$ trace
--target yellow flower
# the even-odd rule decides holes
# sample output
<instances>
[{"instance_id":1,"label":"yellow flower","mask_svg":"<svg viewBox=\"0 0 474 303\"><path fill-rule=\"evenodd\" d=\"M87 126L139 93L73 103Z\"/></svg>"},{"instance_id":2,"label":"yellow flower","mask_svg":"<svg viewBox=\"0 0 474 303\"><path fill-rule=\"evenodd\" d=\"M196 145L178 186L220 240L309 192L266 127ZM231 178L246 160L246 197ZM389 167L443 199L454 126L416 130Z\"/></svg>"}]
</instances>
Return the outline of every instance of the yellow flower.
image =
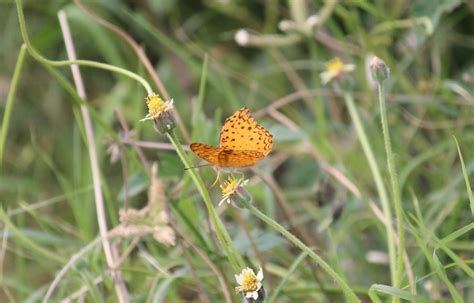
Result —
<instances>
[{"instance_id":1,"label":"yellow flower","mask_svg":"<svg viewBox=\"0 0 474 303\"><path fill-rule=\"evenodd\" d=\"M236 178L232 175L222 184L220 186L222 192L222 196L223 198L219 203L218 205L220 205L225 201L229 204L230 204L232 200L231 199L237 195L241 196L241 189L248 184L249 180L247 179L244 180L243 178L238 179Z\"/></svg>"},{"instance_id":2,"label":"yellow flower","mask_svg":"<svg viewBox=\"0 0 474 303\"><path fill-rule=\"evenodd\" d=\"M235 287L235 292L242 292L245 294L245 298L252 298L253 300L257 300L259 295L259 290L263 287L261 282L264 278L262 269L260 268L256 276L252 268L246 267L248 268L243 269L239 275L235 275L236 280L239 286Z\"/></svg>"},{"instance_id":3,"label":"yellow flower","mask_svg":"<svg viewBox=\"0 0 474 303\"><path fill-rule=\"evenodd\" d=\"M324 85L330 82L334 78L343 76L344 74L352 71L355 69L355 65L351 64L344 64L341 60L340 58L336 57L327 63L326 67L326 71L321 73L320 75L323 86Z\"/></svg>"},{"instance_id":4,"label":"yellow flower","mask_svg":"<svg viewBox=\"0 0 474 303\"><path fill-rule=\"evenodd\" d=\"M173 108L173 99L169 100L165 102L162 100L160 96L154 93L152 93L146 97L146 101L149 112L145 117L139 121L151 120L159 118L161 114L162 114L168 111Z\"/></svg>"}]
</instances>

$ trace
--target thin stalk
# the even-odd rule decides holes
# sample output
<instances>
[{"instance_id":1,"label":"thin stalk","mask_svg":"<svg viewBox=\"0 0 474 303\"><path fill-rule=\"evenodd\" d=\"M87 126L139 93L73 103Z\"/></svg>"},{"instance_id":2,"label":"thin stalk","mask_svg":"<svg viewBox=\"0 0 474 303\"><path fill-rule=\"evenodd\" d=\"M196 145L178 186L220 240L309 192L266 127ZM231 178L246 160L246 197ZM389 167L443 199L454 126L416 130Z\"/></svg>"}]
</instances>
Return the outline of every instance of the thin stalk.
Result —
<instances>
[{"instance_id":1,"label":"thin stalk","mask_svg":"<svg viewBox=\"0 0 474 303\"><path fill-rule=\"evenodd\" d=\"M469 179L468 174L468 172L466 168L461 150L458 141L455 136L453 136L457 149L464 177L466 188L468 194L471 212L471 213L474 218L474 198Z\"/></svg>"},{"instance_id":2,"label":"thin stalk","mask_svg":"<svg viewBox=\"0 0 474 303\"><path fill-rule=\"evenodd\" d=\"M385 94L383 81L378 81L379 103L381 115L381 120L387 160L387 164L389 172L392 190L393 200L396 216L399 241L398 245L397 266L394 287L400 289L403 270L404 235L403 227L401 199L396 169L394 162L394 160L390 136L387 119L385 101ZM393 301L394 303L399 302L399 298L394 296Z\"/></svg>"},{"instance_id":3,"label":"thin stalk","mask_svg":"<svg viewBox=\"0 0 474 303\"><path fill-rule=\"evenodd\" d=\"M24 17L22 5L21 0L16 0L17 9L18 13L20 28L23 40L27 47L28 51L33 58L39 61L48 65L58 67L65 66L69 66L74 64L86 66L93 67L110 71L127 76L139 82L146 90L149 95L153 92L151 87L145 79L137 74L122 68L107 64L86 60L67 60L55 61L47 59L34 49L29 39Z\"/></svg>"},{"instance_id":4,"label":"thin stalk","mask_svg":"<svg viewBox=\"0 0 474 303\"><path fill-rule=\"evenodd\" d=\"M0 170L2 166L4 150L6 139L8 132L10 120L11 115L13 107L13 103L15 96L19 78L22 70L25 59L26 50L26 46L27 45L23 44L20 49L14 72L11 83L9 92L7 97L5 109L3 117L2 126L0 136Z\"/></svg>"},{"instance_id":5,"label":"thin stalk","mask_svg":"<svg viewBox=\"0 0 474 303\"><path fill-rule=\"evenodd\" d=\"M316 121L315 123L318 131L317 134L319 136L317 141L322 143L319 146L324 148L324 151L330 154L332 153L331 148L329 143L328 145L327 124L325 110L324 98L320 96L315 96L314 99L315 115ZM317 41L309 40L308 44L312 59L313 58L318 58ZM319 74L313 69L311 74L313 83L315 89L320 89L320 81Z\"/></svg>"},{"instance_id":6,"label":"thin stalk","mask_svg":"<svg viewBox=\"0 0 474 303\"><path fill-rule=\"evenodd\" d=\"M216 234L218 239L226 253L228 259L236 272L240 272L246 265L239 253L237 251L230 237L214 209L208 192L201 177L192 168L187 171L190 173L191 177L203 199L205 203L212 222L216 230ZM186 167L192 167L192 164L173 131L165 134L166 135L175 148L178 155Z\"/></svg>"},{"instance_id":7,"label":"thin stalk","mask_svg":"<svg viewBox=\"0 0 474 303\"><path fill-rule=\"evenodd\" d=\"M272 296L268 299L268 303L273 303L276 299L279 293L283 288L285 284L286 284L290 277L297 268L302 261L304 260L307 255L307 253L306 252L302 252L295 260L279 284L274 290L272 293Z\"/></svg>"},{"instance_id":8,"label":"thin stalk","mask_svg":"<svg viewBox=\"0 0 474 303\"><path fill-rule=\"evenodd\" d=\"M101 25L110 30L119 36L127 42L131 46L149 74L155 84L158 88L161 95L167 100L171 99L169 94L151 62L150 61L142 47L127 33L117 26L101 18L97 15L89 10L82 4L80 0L74 0L74 3L83 11L88 15L96 22ZM173 109L172 112L181 131L185 139L189 143L191 143L190 137L185 125L184 124L180 115L176 109Z\"/></svg>"},{"instance_id":9,"label":"thin stalk","mask_svg":"<svg viewBox=\"0 0 474 303\"><path fill-rule=\"evenodd\" d=\"M252 205L248 205L249 210L256 216L266 223L272 228L279 232L295 245L305 252L310 257L330 275L334 280L338 284L349 299L353 302L361 302L350 287L344 280L336 271L319 256L312 250L307 246L300 240L288 231L282 226L271 218L267 216L254 206Z\"/></svg>"},{"instance_id":10,"label":"thin stalk","mask_svg":"<svg viewBox=\"0 0 474 303\"><path fill-rule=\"evenodd\" d=\"M112 276L117 297L119 302L124 303L130 303L129 294L120 270L115 270L115 258L109 241L106 237L108 230L104 202L98 159L92 122L89 111L86 105L80 105L86 136L92 174L97 218L100 233L102 237L102 244L107 264L112 271ZM70 59L74 60L76 56L72 39L66 15L63 11L59 11L58 16L66 47L67 55ZM77 92L82 100L87 100L87 98L81 74L77 65L71 65L71 69Z\"/></svg>"},{"instance_id":11,"label":"thin stalk","mask_svg":"<svg viewBox=\"0 0 474 303\"><path fill-rule=\"evenodd\" d=\"M8 214L6 214L4 210L0 206L0 220L11 233L16 239L32 252L38 253L43 256L45 260L49 260L54 261L58 263L63 264L68 261L57 253L53 253L32 241L30 236L25 235L22 231L15 226L11 221Z\"/></svg>"},{"instance_id":12,"label":"thin stalk","mask_svg":"<svg viewBox=\"0 0 474 303\"><path fill-rule=\"evenodd\" d=\"M355 128L358 137L369 165L377 190L384 215L387 219L387 223L385 224L387 241L389 256L392 285L395 285L396 275L396 262L395 239L393 227L391 210L388 197L378 165L364 129L353 99L352 95L345 91L344 95L344 99Z\"/></svg>"},{"instance_id":13,"label":"thin stalk","mask_svg":"<svg viewBox=\"0 0 474 303\"><path fill-rule=\"evenodd\" d=\"M305 27L305 22L307 18L307 10L306 5L304 0L289 0L288 3L290 10L291 17L293 21L296 25L299 30L304 31Z\"/></svg>"}]
</instances>

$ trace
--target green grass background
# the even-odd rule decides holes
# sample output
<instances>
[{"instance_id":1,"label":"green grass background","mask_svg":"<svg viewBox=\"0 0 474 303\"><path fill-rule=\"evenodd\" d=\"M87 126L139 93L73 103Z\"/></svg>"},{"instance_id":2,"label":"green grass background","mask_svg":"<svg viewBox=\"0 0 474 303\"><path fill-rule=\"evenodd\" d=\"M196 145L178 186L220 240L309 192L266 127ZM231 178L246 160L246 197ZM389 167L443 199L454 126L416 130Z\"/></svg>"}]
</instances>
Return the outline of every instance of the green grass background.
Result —
<instances>
[{"instance_id":1,"label":"green grass background","mask_svg":"<svg viewBox=\"0 0 474 303\"><path fill-rule=\"evenodd\" d=\"M271 105L281 97L300 92L303 96L277 110L292 123L284 123L267 114L257 120L274 135L274 151L255 168L262 174L272 177L294 215L283 212L274 189L250 171L244 172L252 181L248 188L257 207L293 232L295 226L307 232L316 252L340 274L364 302L370 302L368 291L375 288L382 300L389 300L396 291L379 285L391 285L389 265L368 262L368 252L388 252L385 228L368 204L380 205L375 184L340 90L331 85L322 86L319 74L325 70L325 63L336 56L357 67L346 79L386 186L390 190L376 88L369 82L367 64L372 53L382 58L393 72L386 84L387 111L404 212L405 247L416 283L410 289L406 270L403 276L404 296L428 302L474 302L472 214L466 187L474 169L474 33L473 2L465 1L340 1L322 26L312 33L296 33L297 41L284 46L242 47L235 42L234 33L243 28L259 35L291 35L278 29L279 21L293 18L287 1L178 1L102 1L83 1L86 6L133 37L145 51L172 98L194 142L216 144L223 119L245 105L254 113ZM40 301L52 280L68 259L98 236L90 164L78 105L41 63L27 55L18 83L0 170L0 202L3 210L0 302ZM122 144L123 160L112 164L107 151L110 144L117 144L121 127L114 111L120 110L133 132L134 141L167 142L166 137L156 133L150 123L138 122L146 115L145 90L135 81L103 70L81 67L92 115L109 228L119 224L118 210L124 205L124 179L128 180L129 206L139 209L146 204L149 179L133 147ZM275 302L344 302L341 291L328 276L308 259L294 264L301 251L245 210L222 207L217 209L236 246L250 267L258 268L263 258L266 268L264 284L268 297L284 279ZM211 302L224 302L217 278L199 255L178 238L176 247L166 247L144 236L120 266L133 302L202 302L203 295ZM150 79L138 57L123 39L96 23L70 1L22 1L31 42L40 53L52 60L66 60L64 43L56 14L61 8L67 13L78 57L119 66ZM208 215L195 187L174 151L144 148L145 159L158 163L158 178L163 182L172 217L221 272L236 303L243 299L233 291L235 274L209 229ZM84 298L89 302L113 302L117 300L100 244L85 255L64 277L52 298L58 302L84 286L90 287ZM14 1L0 1L0 117L4 117L6 101L22 40ZM361 194L359 198L322 169L326 163L336 168L354 184ZM307 16L318 13L324 1L303 1ZM399 20L412 20L425 17L433 32L414 22L398 28ZM198 170L209 187L216 175L209 167ZM209 56L204 92L200 87L205 55ZM215 206L221 198L218 187L209 189ZM463 169L453 135L457 138L465 163ZM69 67L56 69L72 82ZM122 252L134 241L130 237L119 244ZM105 274L104 283L93 284L94 278ZM197 101L200 91L204 93L202 105ZM254 240L260 256L251 247ZM244 230L253 234L251 242Z\"/></svg>"}]
</instances>

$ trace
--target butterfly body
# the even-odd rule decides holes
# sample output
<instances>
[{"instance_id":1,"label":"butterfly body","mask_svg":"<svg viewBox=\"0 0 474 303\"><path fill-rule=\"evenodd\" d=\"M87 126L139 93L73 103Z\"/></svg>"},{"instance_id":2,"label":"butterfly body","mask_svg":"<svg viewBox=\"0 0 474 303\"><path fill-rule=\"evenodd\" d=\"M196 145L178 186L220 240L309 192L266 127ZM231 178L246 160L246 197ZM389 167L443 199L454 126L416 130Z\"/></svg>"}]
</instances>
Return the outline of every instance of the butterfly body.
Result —
<instances>
[{"instance_id":1,"label":"butterfly body","mask_svg":"<svg viewBox=\"0 0 474 303\"><path fill-rule=\"evenodd\" d=\"M198 156L217 167L226 168L232 167L236 168L252 166L258 161L263 159L272 149L273 137L265 128L257 124L253 117L250 114L248 109L245 107L234 113L231 117L227 118L220 132L220 140L218 147L211 146L206 144L196 143L191 144L190 148Z\"/></svg>"}]
</instances>

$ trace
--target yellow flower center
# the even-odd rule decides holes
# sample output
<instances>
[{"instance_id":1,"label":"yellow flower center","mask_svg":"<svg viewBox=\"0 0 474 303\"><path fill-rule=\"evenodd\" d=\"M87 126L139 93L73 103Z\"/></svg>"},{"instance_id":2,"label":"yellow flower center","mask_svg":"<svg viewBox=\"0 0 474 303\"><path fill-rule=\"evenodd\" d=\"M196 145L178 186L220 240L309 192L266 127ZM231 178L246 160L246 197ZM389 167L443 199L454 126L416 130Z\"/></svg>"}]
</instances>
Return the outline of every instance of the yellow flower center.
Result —
<instances>
[{"instance_id":1,"label":"yellow flower center","mask_svg":"<svg viewBox=\"0 0 474 303\"><path fill-rule=\"evenodd\" d=\"M153 93L147 97L146 100L147 105L149 112L149 113L152 117L156 117L160 115L161 113L166 111L167 107L166 103L156 94Z\"/></svg>"},{"instance_id":2,"label":"yellow flower center","mask_svg":"<svg viewBox=\"0 0 474 303\"><path fill-rule=\"evenodd\" d=\"M258 282L257 277L252 272L248 271L244 273L244 275L242 283L242 290L245 292L252 292L257 290L257 286Z\"/></svg>"},{"instance_id":3,"label":"yellow flower center","mask_svg":"<svg viewBox=\"0 0 474 303\"><path fill-rule=\"evenodd\" d=\"M220 186L222 193L223 196L227 196L231 195L238 189L239 185L239 180L232 176L233 177L230 177L222 184Z\"/></svg>"},{"instance_id":4,"label":"yellow flower center","mask_svg":"<svg viewBox=\"0 0 474 303\"><path fill-rule=\"evenodd\" d=\"M344 70L344 63L337 57L335 57L335 58L328 62L326 68L327 72L333 74L338 74L343 72Z\"/></svg>"}]
</instances>

